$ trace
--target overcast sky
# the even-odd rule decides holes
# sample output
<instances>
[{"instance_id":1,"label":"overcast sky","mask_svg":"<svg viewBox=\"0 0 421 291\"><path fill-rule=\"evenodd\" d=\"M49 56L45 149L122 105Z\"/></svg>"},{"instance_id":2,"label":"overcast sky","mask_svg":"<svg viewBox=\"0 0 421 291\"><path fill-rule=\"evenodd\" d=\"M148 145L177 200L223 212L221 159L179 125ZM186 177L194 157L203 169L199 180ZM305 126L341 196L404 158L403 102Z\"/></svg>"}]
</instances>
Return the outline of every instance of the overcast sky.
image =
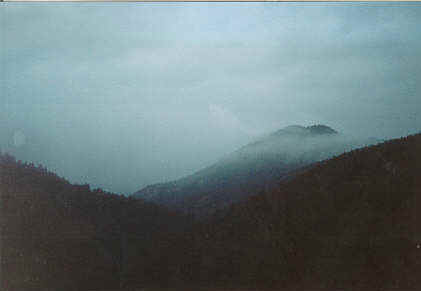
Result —
<instances>
[{"instance_id":1,"label":"overcast sky","mask_svg":"<svg viewBox=\"0 0 421 291\"><path fill-rule=\"evenodd\" d=\"M324 123L346 134L391 138L418 132L421 128L421 4L390 3L384 4L334 3L42 3L0 3L0 148L13 154L19 159L41 163L72 182L89 183L93 186L120 193L131 193L148 184L178 178L208 165L219 158L261 135L291 124Z\"/></svg>"}]
</instances>

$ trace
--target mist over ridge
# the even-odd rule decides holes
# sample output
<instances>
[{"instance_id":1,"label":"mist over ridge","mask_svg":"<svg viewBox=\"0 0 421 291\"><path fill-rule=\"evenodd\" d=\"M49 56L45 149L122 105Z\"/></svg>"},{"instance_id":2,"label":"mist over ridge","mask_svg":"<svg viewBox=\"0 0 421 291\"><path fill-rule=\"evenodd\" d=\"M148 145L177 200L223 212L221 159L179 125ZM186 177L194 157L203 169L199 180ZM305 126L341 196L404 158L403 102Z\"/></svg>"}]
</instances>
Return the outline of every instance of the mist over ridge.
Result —
<instances>
[{"instance_id":1,"label":"mist over ridge","mask_svg":"<svg viewBox=\"0 0 421 291\"><path fill-rule=\"evenodd\" d=\"M292 124L326 124L349 136L391 139L417 132L421 126L420 93L421 7L416 3L385 4L381 3L342 4L250 3L235 5L230 3L162 5L131 3L104 4L100 3L64 3L47 5L16 3L2 3L0 16L4 21L1 29L2 43L0 54L0 148L22 160L42 164L73 182L91 184L114 192L129 194L146 185L177 179L210 165L219 158L265 135Z\"/></svg>"},{"instance_id":2,"label":"mist over ridge","mask_svg":"<svg viewBox=\"0 0 421 291\"><path fill-rule=\"evenodd\" d=\"M243 201L250 196L265 192L272 188L276 188L280 180L290 179L305 168L311 167L316 163L356 149L379 143L381 140L373 138L357 138L340 133L328 126L319 124L309 126L291 125L266 135L255 141L243 146L237 150L225 155L214 163L190 175L168 182L153 184L141 189L133 194L133 197L144 199L187 214L192 214L200 218L210 217L236 203Z\"/></svg>"},{"instance_id":3,"label":"mist over ridge","mask_svg":"<svg viewBox=\"0 0 421 291\"><path fill-rule=\"evenodd\" d=\"M94 290L127 291L248 291L347 290L360 291L421 290L421 2L379 3L370 2L306 3L283 2L211 3L64 2L48 3L0 2L0 291L90 291Z\"/></svg>"}]
</instances>

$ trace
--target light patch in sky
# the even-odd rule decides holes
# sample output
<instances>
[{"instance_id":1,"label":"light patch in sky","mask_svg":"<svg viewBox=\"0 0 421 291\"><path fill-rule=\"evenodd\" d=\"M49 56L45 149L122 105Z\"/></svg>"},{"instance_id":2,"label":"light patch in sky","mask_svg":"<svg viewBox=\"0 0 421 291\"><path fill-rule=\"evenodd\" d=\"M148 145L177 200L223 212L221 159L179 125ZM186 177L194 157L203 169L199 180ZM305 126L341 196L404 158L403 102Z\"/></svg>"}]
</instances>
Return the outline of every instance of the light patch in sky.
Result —
<instances>
[{"instance_id":1,"label":"light patch in sky","mask_svg":"<svg viewBox=\"0 0 421 291\"><path fill-rule=\"evenodd\" d=\"M16 131L13 136L13 143L15 147L19 147L23 146L26 142L26 137L22 131Z\"/></svg>"},{"instance_id":2,"label":"light patch in sky","mask_svg":"<svg viewBox=\"0 0 421 291\"><path fill-rule=\"evenodd\" d=\"M210 104L209 107L209 112L211 116L213 122L223 130L235 131L239 131L247 135L251 136L255 136L257 133L257 131L252 129L253 128L248 127L243 123L242 123L236 115L228 109L218 105Z\"/></svg>"}]
</instances>

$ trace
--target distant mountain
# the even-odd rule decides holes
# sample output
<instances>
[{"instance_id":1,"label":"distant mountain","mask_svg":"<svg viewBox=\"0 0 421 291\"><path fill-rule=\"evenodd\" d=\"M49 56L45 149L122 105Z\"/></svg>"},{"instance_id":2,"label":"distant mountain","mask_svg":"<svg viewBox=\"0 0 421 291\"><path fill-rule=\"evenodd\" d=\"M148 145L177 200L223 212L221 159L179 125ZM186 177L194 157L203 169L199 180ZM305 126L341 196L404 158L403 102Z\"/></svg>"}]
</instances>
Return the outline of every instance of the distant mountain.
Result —
<instances>
[{"instance_id":1,"label":"distant mountain","mask_svg":"<svg viewBox=\"0 0 421 291\"><path fill-rule=\"evenodd\" d=\"M292 125L279 130L243 147L236 151L226 156L211 166L197 172L190 176L172 182L150 185L132 195L137 198L142 198L165 206L201 217L208 216L226 207L268 187L272 187L281 177L290 177L294 171L317 161L323 160L352 149L373 143L373 140L358 140L344 135L325 125L315 125L306 127L298 125Z\"/></svg>"},{"instance_id":2,"label":"distant mountain","mask_svg":"<svg viewBox=\"0 0 421 291\"><path fill-rule=\"evenodd\" d=\"M161 234L179 230L186 225L187 219L140 199L127 198L100 190L90 190L89 185L73 185L42 167L18 161L12 156L0 153L0 251L1 257L0 280L0 290L10 291L31 290L95 290L116 289L123 285L145 284L157 278L155 271L150 268L151 263L148 259L148 254L157 251L165 241L160 239Z\"/></svg>"},{"instance_id":3,"label":"distant mountain","mask_svg":"<svg viewBox=\"0 0 421 291\"><path fill-rule=\"evenodd\" d=\"M214 285L215 289L231 286L249 291L251 287L257 290L353 290L365 291L372 290L421 290L421 133L376 145L355 150L315 164L297 174L289 180L278 180L278 186L230 207L222 216L197 224L192 231L182 235L167 245L168 249L159 255L167 257L165 267L178 272L169 273L167 279L176 278L185 284L210 286Z\"/></svg>"}]
</instances>

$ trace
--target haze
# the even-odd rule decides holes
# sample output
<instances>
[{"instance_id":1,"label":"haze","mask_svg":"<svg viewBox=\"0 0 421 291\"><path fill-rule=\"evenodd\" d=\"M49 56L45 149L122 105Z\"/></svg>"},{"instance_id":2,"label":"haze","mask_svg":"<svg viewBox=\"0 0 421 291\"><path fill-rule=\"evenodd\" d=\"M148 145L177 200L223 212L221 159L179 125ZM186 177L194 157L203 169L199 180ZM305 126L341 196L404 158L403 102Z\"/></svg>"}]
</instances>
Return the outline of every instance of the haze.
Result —
<instances>
[{"instance_id":1,"label":"haze","mask_svg":"<svg viewBox=\"0 0 421 291\"><path fill-rule=\"evenodd\" d=\"M129 194L149 184L179 178L211 164L221 157L266 134L291 124L326 124L346 135L382 138L398 137L421 131L421 5L404 3L371 4L355 3L100 3L1 3L0 54L0 148L23 160L42 164L73 182L84 183L118 193Z\"/></svg>"}]
</instances>

